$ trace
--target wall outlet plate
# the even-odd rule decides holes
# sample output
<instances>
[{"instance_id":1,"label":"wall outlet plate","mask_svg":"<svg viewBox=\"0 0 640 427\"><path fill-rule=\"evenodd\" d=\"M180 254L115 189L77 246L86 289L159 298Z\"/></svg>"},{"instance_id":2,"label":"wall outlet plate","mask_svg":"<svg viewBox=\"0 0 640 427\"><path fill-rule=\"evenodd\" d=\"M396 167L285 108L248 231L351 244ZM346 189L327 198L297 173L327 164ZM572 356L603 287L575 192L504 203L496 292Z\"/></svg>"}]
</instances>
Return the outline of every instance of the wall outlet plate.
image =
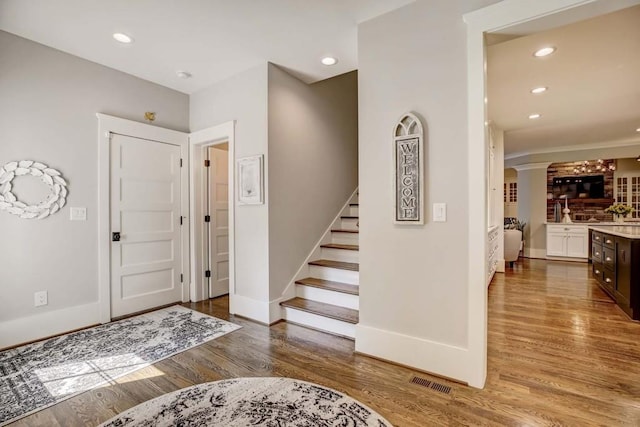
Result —
<instances>
[{"instance_id":1,"label":"wall outlet plate","mask_svg":"<svg viewBox=\"0 0 640 427\"><path fill-rule=\"evenodd\" d=\"M36 307L41 306L47 305L48 303L48 295L47 291L40 291L34 293L34 304Z\"/></svg>"},{"instance_id":2,"label":"wall outlet plate","mask_svg":"<svg viewBox=\"0 0 640 427\"><path fill-rule=\"evenodd\" d=\"M434 203L433 206L433 221L436 222L446 222L446 203Z\"/></svg>"},{"instance_id":3,"label":"wall outlet plate","mask_svg":"<svg viewBox=\"0 0 640 427\"><path fill-rule=\"evenodd\" d=\"M70 220L75 221L86 221L87 217L87 208L85 207L71 207L70 210Z\"/></svg>"}]
</instances>

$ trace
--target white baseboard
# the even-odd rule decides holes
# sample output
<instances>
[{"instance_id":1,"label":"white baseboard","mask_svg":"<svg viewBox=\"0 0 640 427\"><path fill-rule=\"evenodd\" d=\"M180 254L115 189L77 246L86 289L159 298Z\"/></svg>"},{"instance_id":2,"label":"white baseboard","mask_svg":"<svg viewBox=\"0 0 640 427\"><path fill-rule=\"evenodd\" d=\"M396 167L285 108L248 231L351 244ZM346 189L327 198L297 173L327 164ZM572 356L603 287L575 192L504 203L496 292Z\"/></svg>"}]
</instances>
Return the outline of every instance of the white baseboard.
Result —
<instances>
[{"instance_id":1,"label":"white baseboard","mask_svg":"<svg viewBox=\"0 0 640 427\"><path fill-rule=\"evenodd\" d=\"M68 332L77 329L101 323L100 320L100 307L98 302L51 311L35 315L2 322L0 322L0 348L8 347L43 338Z\"/></svg>"},{"instance_id":2,"label":"white baseboard","mask_svg":"<svg viewBox=\"0 0 640 427\"><path fill-rule=\"evenodd\" d=\"M474 387L482 388L485 384L478 384L474 383L475 376L468 372L470 365L470 354L467 349L406 335L358 324L356 328L356 341L355 348L357 352L404 365L417 369L464 382Z\"/></svg>"},{"instance_id":3,"label":"white baseboard","mask_svg":"<svg viewBox=\"0 0 640 427\"><path fill-rule=\"evenodd\" d=\"M496 272L503 273L505 272L505 265L506 263L504 259L500 259L499 261L498 259L498 263L496 267Z\"/></svg>"},{"instance_id":4,"label":"white baseboard","mask_svg":"<svg viewBox=\"0 0 640 427\"><path fill-rule=\"evenodd\" d=\"M542 259L546 259L547 255L546 254L546 249L529 248L525 248L523 255L524 257L529 258Z\"/></svg>"},{"instance_id":5,"label":"white baseboard","mask_svg":"<svg viewBox=\"0 0 640 427\"><path fill-rule=\"evenodd\" d=\"M261 301L235 294L230 294L230 299L229 310L230 314L234 314L240 316L266 324L270 324L270 305L268 301Z\"/></svg>"}]
</instances>

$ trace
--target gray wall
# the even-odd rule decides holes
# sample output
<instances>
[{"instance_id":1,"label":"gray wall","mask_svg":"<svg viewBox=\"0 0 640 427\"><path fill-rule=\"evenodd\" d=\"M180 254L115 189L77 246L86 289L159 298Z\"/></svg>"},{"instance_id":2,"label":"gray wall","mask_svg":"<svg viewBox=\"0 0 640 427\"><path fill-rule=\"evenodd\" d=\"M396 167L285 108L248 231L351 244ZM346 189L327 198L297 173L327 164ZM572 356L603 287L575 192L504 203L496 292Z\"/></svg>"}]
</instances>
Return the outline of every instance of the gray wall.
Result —
<instances>
[{"instance_id":1,"label":"gray wall","mask_svg":"<svg viewBox=\"0 0 640 427\"><path fill-rule=\"evenodd\" d=\"M518 220L527 222L523 237L525 241L524 256L532 258L542 258L546 257L546 228L547 202L546 196L547 192L547 167L533 169L521 170L517 172L518 199L517 214Z\"/></svg>"},{"instance_id":2,"label":"gray wall","mask_svg":"<svg viewBox=\"0 0 640 427\"><path fill-rule=\"evenodd\" d=\"M269 247L270 299L279 298L282 293L321 236L357 186L358 165L357 160L358 138L357 72L352 72L310 85L306 84L274 65L269 63L268 97L269 177Z\"/></svg>"},{"instance_id":3,"label":"gray wall","mask_svg":"<svg viewBox=\"0 0 640 427\"><path fill-rule=\"evenodd\" d=\"M269 291L269 164L267 137L267 64L265 63L194 94L190 98L190 116L191 131L196 131L235 119L235 159L265 153L265 205L244 205L236 207L235 214L236 294L263 302L268 301Z\"/></svg>"},{"instance_id":4,"label":"gray wall","mask_svg":"<svg viewBox=\"0 0 640 427\"><path fill-rule=\"evenodd\" d=\"M0 300L5 302L0 310L0 322L98 301L97 274L97 120L95 114L100 112L143 122L144 111L156 111L158 126L184 131L188 130L189 104L186 95L1 31L0 32L0 163L25 159L37 160L61 171L69 183L69 197L62 211L44 220L25 220L0 211ZM69 206L83 206L88 208L88 220L84 222L70 222ZM49 290L49 305L34 308L34 291Z\"/></svg>"},{"instance_id":5,"label":"gray wall","mask_svg":"<svg viewBox=\"0 0 640 427\"><path fill-rule=\"evenodd\" d=\"M359 120L360 256L360 322L356 334L356 350L433 372L468 380L464 373L467 365L476 365L479 355L466 353L469 338L468 319L469 308L468 291L468 217L475 214L468 207L467 48L466 29L462 14L496 2L495 0L422 0L359 25ZM394 196L393 191L392 130L403 114L410 111L421 117L425 126L425 205L426 223L422 226L393 225ZM434 201L447 203L447 222L433 223L431 214ZM456 364L450 355L460 356Z\"/></svg>"}]
</instances>

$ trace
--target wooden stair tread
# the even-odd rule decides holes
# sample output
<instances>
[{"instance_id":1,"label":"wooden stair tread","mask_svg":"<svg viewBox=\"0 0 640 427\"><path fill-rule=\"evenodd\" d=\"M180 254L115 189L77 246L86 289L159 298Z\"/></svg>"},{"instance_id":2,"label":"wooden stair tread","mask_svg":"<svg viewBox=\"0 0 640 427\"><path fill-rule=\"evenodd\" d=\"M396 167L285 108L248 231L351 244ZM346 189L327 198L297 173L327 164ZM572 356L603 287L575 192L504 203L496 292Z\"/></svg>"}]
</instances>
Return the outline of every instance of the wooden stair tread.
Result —
<instances>
[{"instance_id":1,"label":"wooden stair tread","mask_svg":"<svg viewBox=\"0 0 640 427\"><path fill-rule=\"evenodd\" d=\"M359 216L347 215L345 216L341 216L341 219L359 219Z\"/></svg>"},{"instance_id":2,"label":"wooden stair tread","mask_svg":"<svg viewBox=\"0 0 640 427\"><path fill-rule=\"evenodd\" d=\"M359 312L355 310L333 305L322 303L315 301L308 300L297 297L290 300L281 302L280 305L284 307L288 307L311 313L325 317L342 321L353 324L358 324Z\"/></svg>"},{"instance_id":3,"label":"wooden stair tread","mask_svg":"<svg viewBox=\"0 0 640 427\"><path fill-rule=\"evenodd\" d=\"M312 287L334 291L349 294L355 295L359 295L359 286L355 285L316 278L309 277L302 279L298 280L294 283Z\"/></svg>"},{"instance_id":4,"label":"wooden stair tread","mask_svg":"<svg viewBox=\"0 0 640 427\"><path fill-rule=\"evenodd\" d=\"M359 251L359 245L347 244L341 244L332 243L328 244L325 244L321 245L321 248L340 249L346 250Z\"/></svg>"},{"instance_id":5,"label":"wooden stair tread","mask_svg":"<svg viewBox=\"0 0 640 427\"><path fill-rule=\"evenodd\" d=\"M351 233L359 233L359 230L341 229L333 229L330 231L334 232Z\"/></svg>"},{"instance_id":6,"label":"wooden stair tread","mask_svg":"<svg viewBox=\"0 0 640 427\"><path fill-rule=\"evenodd\" d=\"M326 267L354 271L359 271L359 264L357 263L338 261L322 259L309 262L310 265Z\"/></svg>"}]
</instances>

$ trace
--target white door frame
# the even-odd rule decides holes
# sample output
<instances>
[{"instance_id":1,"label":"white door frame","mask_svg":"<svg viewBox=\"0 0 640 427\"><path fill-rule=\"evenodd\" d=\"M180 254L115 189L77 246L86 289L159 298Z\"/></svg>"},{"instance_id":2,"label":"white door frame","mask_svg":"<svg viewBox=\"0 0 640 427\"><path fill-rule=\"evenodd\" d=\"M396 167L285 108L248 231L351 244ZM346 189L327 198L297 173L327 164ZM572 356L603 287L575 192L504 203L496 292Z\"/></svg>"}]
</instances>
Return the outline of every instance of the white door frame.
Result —
<instances>
[{"instance_id":1,"label":"white door frame","mask_svg":"<svg viewBox=\"0 0 640 427\"><path fill-rule=\"evenodd\" d=\"M486 181L487 167L486 161L487 133L485 64L486 64L484 33L498 30L518 24L592 3L597 7L609 6L607 11L611 12L610 4L613 0L538 0L534 1L512 0L504 0L490 6L465 14L463 19L467 25L467 81L468 103L468 209L475 215L469 215L468 224L469 235L468 246L469 267L468 272L468 349L470 354L467 377L469 385L482 388L486 379L487 365L487 288L485 284L487 273L487 185ZM633 0L616 0L618 9L631 6L638 2Z\"/></svg>"},{"instance_id":2,"label":"white door frame","mask_svg":"<svg viewBox=\"0 0 640 427\"><path fill-rule=\"evenodd\" d=\"M191 277L190 288L192 301L201 301L208 296L207 284L204 278L204 262L206 240L204 238L204 223L205 207L203 202L207 187L203 184L206 177L203 173L204 167L204 152L208 147L222 143L228 142L229 180L228 187L229 217L229 300L230 308L233 307L235 294L235 164L235 148L234 135L235 121L230 121L222 124L192 133L189 138L189 155L191 168L190 179L190 192L191 254Z\"/></svg>"},{"instance_id":3,"label":"white door frame","mask_svg":"<svg viewBox=\"0 0 640 427\"><path fill-rule=\"evenodd\" d=\"M112 134L117 134L154 141L174 144L179 146L183 163L181 170L181 210L184 221L189 218L188 165L187 163L189 134L103 114L97 112L98 124L98 251L98 285L100 316L100 322L105 323L111 322L111 271L110 266L111 258L110 213L110 143ZM188 220L182 227L181 233L182 271L184 278L182 285L182 302L189 302L189 288L186 284L190 283L189 264L189 233L186 231L189 225Z\"/></svg>"}]
</instances>

